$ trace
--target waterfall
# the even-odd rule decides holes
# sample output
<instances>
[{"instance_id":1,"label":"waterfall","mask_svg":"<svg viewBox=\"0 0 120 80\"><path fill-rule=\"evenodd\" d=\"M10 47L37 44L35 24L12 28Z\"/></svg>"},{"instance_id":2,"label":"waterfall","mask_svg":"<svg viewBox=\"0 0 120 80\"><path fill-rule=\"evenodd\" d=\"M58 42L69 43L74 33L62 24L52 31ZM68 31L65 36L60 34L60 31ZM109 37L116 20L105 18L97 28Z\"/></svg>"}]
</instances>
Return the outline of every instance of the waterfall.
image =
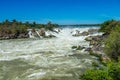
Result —
<instances>
[{"instance_id":1,"label":"waterfall","mask_svg":"<svg viewBox=\"0 0 120 80\"><path fill-rule=\"evenodd\" d=\"M34 36L31 30L28 32L29 38L34 38Z\"/></svg>"},{"instance_id":2,"label":"waterfall","mask_svg":"<svg viewBox=\"0 0 120 80\"><path fill-rule=\"evenodd\" d=\"M37 35L41 38L43 37L41 36L40 36L39 32L36 30Z\"/></svg>"}]
</instances>

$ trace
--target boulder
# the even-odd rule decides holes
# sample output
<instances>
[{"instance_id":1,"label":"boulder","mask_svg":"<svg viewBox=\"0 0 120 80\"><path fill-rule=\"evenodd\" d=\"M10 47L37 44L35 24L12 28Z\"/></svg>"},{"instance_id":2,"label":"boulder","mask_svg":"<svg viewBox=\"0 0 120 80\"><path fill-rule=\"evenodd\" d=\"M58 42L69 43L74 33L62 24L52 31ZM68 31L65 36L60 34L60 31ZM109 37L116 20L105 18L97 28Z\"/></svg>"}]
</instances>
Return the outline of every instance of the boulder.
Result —
<instances>
[{"instance_id":1,"label":"boulder","mask_svg":"<svg viewBox=\"0 0 120 80\"><path fill-rule=\"evenodd\" d=\"M80 31L79 30L75 30L71 32L72 34L72 36L79 36L80 35Z\"/></svg>"},{"instance_id":2,"label":"boulder","mask_svg":"<svg viewBox=\"0 0 120 80\"><path fill-rule=\"evenodd\" d=\"M46 38L50 38L57 37L51 34L47 36L44 37Z\"/></svg>"},{"instance_id":3,"label":"boulder","mask_svg":"<svg viewBox=\"0 0 120 80\"><path fill-rule=\"evenodd\" d=\"M98 51L103 52L103 48L101 44L97 44L93 46L92 49L94 51Z\"/></svg>"},{"instance_id":4,"label":"boulder","mask_svg":"<svg viewBox=\"0 0 120 80\"><path fill-rule=\"evenodd\" d=\"M10 34L4 33L0 36L0 40L2 40L6 39L4 40L8 39L12 39L23 38L28 38L29 37L27 33L14 33Z\"/></svg>"},{"instance_id":5,"label":"boulder","mask_svg":"<svg viewBox=\"0 0 120 80\"><path fill-rule=\"evenodd\" d=\"M98 41L92 40L90 41L90 45L97 45L98 43Z\"/></svg>"},{"instance_id":6,"label":"boulder","mask_svg":"<svg viewBox=\"0 0 120 80\"><path fill-rule=\"evenodd\" d=\"M92 41L93 37L92 36L90 36L84 39L87 41Z\"/></svg>"},{"instance_id":7,"label":"boulder","mask_svg":"<svg viewBox=\"0 0 120 80\"><path fill-rule=\"evenodd\" d=\"M83 32L79 34L82 36L88 36L90 34L86 31Z\"/></svg>"},{"instance_id":8,"label":"boulder","mask_svg":"<svg viewBox=\"0 0 120 80\"><path fill-rule=\"evenodd\" d=\"M76 46L72 46L72 49L76 49L78 47Z\"/></svg>"},{"instance_id":9,"label":"boulder","mask_svg":"<svg viewBox=\"0 0 120 80\"><path fill-rule=\"evenodd\" d=\"M79 50L81 50L85 48L86 47L78 46L72 46L72 49Z\"/></svg>"},{"instance_id":10,"label":"boulder","mask_svg":"<svg viewBox=\"0 0 120 80\"><path fill-rule=\"evenodd\" d=\"M92 41L91 43L95 43L93 41L99 41L103 40L102 36L90 36L84 39L87 41Z\"/></svg>"},{"instance_id":11,"label":"boulder","mask_svg":"<svg viewBox=\"0 0 120 80\"><path fill-rule=\"evenodd\" d=\"M77 30L74 32L72 32L72 36L88 36L90 34L86 31L85 31L81 33L79 33L81 32Z\"/></svg>"},{"instance_id":12,"label":"boulder","mask_svg":"<svg viewBox=\"0 0 120 80\"><path fill-rule=\"evenodd\" d=\"M43 36L44 38L45 34L45 31L46 30L43 29L39 30L40 37L41 36Z\"/></svg>"},{"instance_id":13,"label":"boulder","mask_svg":"<svg viewBox=\"0 0 120 80\"><path fill-rule=\"evenodd\" d=\"M54 34L54 32L50 31L46 31L45 34L45 38L49 38L56 37Z\"/></svg>"},{"instance_id":14,"label":"boulder","mask_svg":"<svg viewBox=\"0 0 120 80\"><path fill-rule=\"evenodd\" d=\"M93 49L92 48L88 47L90 48L87 48L84 50L89 52Z\"/></svg>"},{"instance_id":15,"label":"boulder","mask_svg":"<svg viewBox=\"0 0 120 80\"><path fill-rule=\"evenodd\" d=\"M53 28L53 32L59 33L60 31L60 29L56 28L54 30Z\"/></svg>"},{"instance_id":16,"label":"boulder","mask_svg":"<svg viewBox=\"0 0 120 80\"><path fill-rule=\"evenodd\" d=\"M16 38L28 38L30 36L28 34L23 33L19 34L20 35Z\"/></svg>"},{"instance_id":17,"label":"boulder","mask_svg":"<svg viewBox=\"0 0 120 80\"><path fill-rule=\"evenodd\" d=\"M93 34L98 32L99 29L89 29L88 32L89 34Z\"/></svg>"}]
</instances>

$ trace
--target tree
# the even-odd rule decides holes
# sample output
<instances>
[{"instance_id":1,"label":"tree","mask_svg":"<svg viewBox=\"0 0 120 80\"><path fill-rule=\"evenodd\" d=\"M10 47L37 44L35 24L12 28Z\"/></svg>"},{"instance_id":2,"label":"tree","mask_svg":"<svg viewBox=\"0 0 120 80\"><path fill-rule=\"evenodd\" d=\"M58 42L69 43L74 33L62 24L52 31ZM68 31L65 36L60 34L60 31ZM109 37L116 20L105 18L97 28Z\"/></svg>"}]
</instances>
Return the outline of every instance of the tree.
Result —
<instances>
[{"instance_id":1,"label":"tree","mask_svg":"<svg viewBox=\"0 0 120 80\"><path fill-rule=\"evenodd\" d=\"M50 21L46 24L46 27L44 27L48 30L54 30L52 29L58 26L59 25L55 24L51 24L53 23Z\"/></svg>"},{"instance_id":2,"label":"tree","mask_svg":"<svg viewBox=\"0 0 120 80\"><path fill-rule=\"evenodd\" d=\"M33 22L33 27L36 27L36 22Z\"/></svg>"},{"instance_id":3,"label":"tree","mask_svg":"<svg viewBox=\"0 0 120 80\"><path fill-rule=\"evenodd\" d=\"M10 22L7 18L3 23L0 24L4 26L6 27L9 27Z\"/></svg>"},{"instance_id":4,"label":"tree","mask_svg":"<svg viewBox=\"0 0 120 80\"><path fill-rule=\"evenodd\" d=\"M105 34L109 34L114 30L117 25L119 25L120 27L120 21L113 20L109 20L107 21L106 21L102 24L101 25L100 31L103 32L105 32Z\"/></svg>"},{"instance_id":5,"label":"tree","mask_svg":"<svg viewBox=\"0 0 120 80\"><path fill-rule=\"evenodd\" d=\"M25 23L26 27L30 27L30 23L28 21L26 22Z\"/></svg>"}]
</instances>

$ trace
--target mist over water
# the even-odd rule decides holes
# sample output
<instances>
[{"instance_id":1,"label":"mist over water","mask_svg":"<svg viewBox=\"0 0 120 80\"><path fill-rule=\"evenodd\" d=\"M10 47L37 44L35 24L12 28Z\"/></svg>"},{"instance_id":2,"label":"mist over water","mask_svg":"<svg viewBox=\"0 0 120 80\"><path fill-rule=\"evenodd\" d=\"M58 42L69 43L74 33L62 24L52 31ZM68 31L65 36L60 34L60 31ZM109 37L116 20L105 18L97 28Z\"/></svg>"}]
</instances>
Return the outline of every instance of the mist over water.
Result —
<instances>
[{"instance_id":1,"label":"mist over water","mask_svg":"<svg viewBox=\"0 0 120 80\"><path fill-rule=\"evenodd\" d=\"M72 28L66 27L68 28L63 28L59 34L53 34L57 37L56 38L46 39L24 39L6 40L1 40L0 43L0 80L39 80L43 78L47 80L55 79L56 80L79 80L79 75L82 74L85 69L91 67L93 61L98 62L96 57L90 56L87 52L81 51L77 51L70 48L73 46L78 45L82 46L89 47L89 42L87 42L84 40L86 36L74 37L72 36L71 32L77 29L78 30L82 31L80 32L86 31L89 29L88 27L84 28Z\"/></svg>"}]
</instances>

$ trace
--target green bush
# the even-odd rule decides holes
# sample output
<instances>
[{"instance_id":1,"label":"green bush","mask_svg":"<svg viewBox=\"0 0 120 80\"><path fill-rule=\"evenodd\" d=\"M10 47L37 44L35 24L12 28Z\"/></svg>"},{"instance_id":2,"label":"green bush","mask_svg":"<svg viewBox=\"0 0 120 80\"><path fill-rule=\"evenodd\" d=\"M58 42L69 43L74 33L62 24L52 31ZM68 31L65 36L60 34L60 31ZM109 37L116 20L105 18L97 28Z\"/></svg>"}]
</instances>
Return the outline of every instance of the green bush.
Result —
<instances>
[{"instance_id":1,"label":"green bush","mask_svg":"<svg viewBox=\"0 0 120 80\"><path fill-rule=\"evenodd\" d=\"M81 77L82 80L113 80L109 75L108 77L108 73L106 71L102 70L87 70Z\"/></svg>"},{"instance_id":2,"label":"green bush","mask_svg":"<svg viewBox=\"0 0 120 80\"><path fill-rule=\"evenodd\" d=\"M116 26L120 26L120 21L112 20L107 20L109 21L105 21L102 25L101 23L101 27L99 31L104 32L107 34L110 34L112 30L113 31L116 27Z\"/></svg>"},{"instance_id":3,"label":"green bush","mask_svg":"<svg viewBox=\"0 0 120 80\"><path fill-rule=\"evenodd\" d=\"M80 79L83 80L120 80L120 61L118 62L109 62L105 65L107 66L104 66L98 69L94 68L95 69L90 69L86 70L84 74L80 76Z\"/></svg>"},{"instance_id":4,"label":"green bush","mask_svg":"<svg viewBox=\"0 0 120 80\"><path fill-rule=\"evenodd\" d=\"M120 56L120 26L116 26L116 29L115 27L114 31L111 32L111 33L105 41L105 49L104 49L106 54L111 58L112 58L112 59L117 61L119 56Z\"/></svg>"},{"instance_id":5,"label":"green bush","mask_svg":"<svg viewBox=\"0 0 120 80\"><path fill-rule=\"evenodd\" d=\"M85 80L120 80L120 59L119 61L120 53L120 21L111 20L109 21L105 21L107 22L103 23L101 28L100 31L102 31L110 35L108 35L108 36L104 41L105 45L104 50L107 55L112 59L112 62L104 63L106 64L102 66L104 67L98 68L97 67L97 66L94 62L93 65L95 65L93 69L89 69L84 72L86 73L82 73L84 74L80 76L80 79ZM90 52L91 55L96 55L92 52Z\"/></svg>"}]
</instances>

